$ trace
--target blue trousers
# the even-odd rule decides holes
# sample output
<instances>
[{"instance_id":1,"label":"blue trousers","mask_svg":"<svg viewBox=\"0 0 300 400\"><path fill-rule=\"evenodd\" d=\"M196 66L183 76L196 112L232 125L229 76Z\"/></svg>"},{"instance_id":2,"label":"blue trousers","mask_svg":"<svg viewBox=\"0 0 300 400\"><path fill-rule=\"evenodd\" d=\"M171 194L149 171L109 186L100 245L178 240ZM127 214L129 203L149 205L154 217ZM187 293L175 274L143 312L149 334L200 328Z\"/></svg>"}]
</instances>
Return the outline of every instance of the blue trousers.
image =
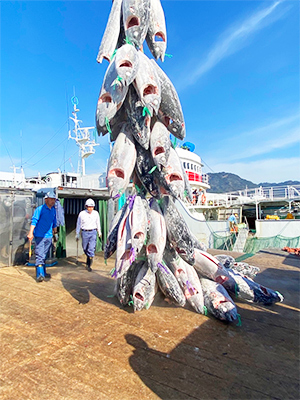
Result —
<instances>
[{"instance_id":1,"label":"blue trousers","mask_svg":"<svg viewBox=\"0 0 300 400\"><path fill-rule=\"evenodd\" d=\"M36 269L36 278L39 278L40 276L45 277L46 272L45 263L46 257L52 243L52 238L36 237L35 236L35 240L36 246L35 244L35 249L36 263L35 261Z\"/></svg>"},{"instance_id":2,"label":"blue trousers","mask_svg":"<svg viewBox=\"0 0 300 400\"><path fill-rule=\"evenodd\" d=\"M45 264L46 257L52 243L52 238L35 237L35 243L36 243L35 247L35 251L36 259L35 264L36 266Z\"/></svg>"},{"instance_id":3,"label":"blue trousers","mask_svg":"<svg viewBox=\"0 0 300 400\"><path fill-rule=\"evenodd\" d=\"M95 253L97 237L97 229L90 231L82 231L82 245L84 253L89 257L94 257Z\"/></svg>"}]
</instances>

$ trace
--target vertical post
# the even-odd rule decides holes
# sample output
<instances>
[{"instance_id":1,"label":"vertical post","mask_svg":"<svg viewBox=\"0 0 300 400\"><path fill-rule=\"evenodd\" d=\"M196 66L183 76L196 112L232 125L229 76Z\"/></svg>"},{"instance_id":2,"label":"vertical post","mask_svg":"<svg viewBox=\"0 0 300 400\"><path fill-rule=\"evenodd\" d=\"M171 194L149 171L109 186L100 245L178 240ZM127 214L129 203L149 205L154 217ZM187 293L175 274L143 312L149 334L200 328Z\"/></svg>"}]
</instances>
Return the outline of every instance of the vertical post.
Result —
<instances>
[{"instance_id":1,"label":"vertical post","mask_svg":"<svg viewBox=\"0 0 300 400\"><path fill-rule=\"evenodd\" d=\"M256 199L256 220L260 219L259 218L258 213L258 202Z\"/></svg>"}]
</instances>

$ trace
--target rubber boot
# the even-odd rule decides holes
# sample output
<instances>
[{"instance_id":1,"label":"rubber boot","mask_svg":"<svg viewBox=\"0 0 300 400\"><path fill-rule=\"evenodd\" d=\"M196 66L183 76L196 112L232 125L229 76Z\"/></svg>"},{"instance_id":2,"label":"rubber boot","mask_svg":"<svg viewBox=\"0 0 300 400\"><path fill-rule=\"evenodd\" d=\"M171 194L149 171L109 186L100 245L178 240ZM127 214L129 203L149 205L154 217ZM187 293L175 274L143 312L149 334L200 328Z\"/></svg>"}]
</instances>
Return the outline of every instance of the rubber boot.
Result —
<instances>
[{"instance_id":1,"label":"rubber boot","mask_svg":"<svg viewBox=\"0 0 300 400\"><path fill-rule=\"evenodd\" d=\"M43 265L39 264L41 265L36 266L36 280L37 282L41 282L45 280L44 269Z\"/></svg>"},{"instance_id":2,"label":"rubber boot","mask_svg":"<svg viewBox=\"0 0 300 400\"><path fill-rule=\"evenodd\" d=\"M44 265L43 269L44 267L44 274L45 280L47 280L51 279L51 274L46 273L46 266Z\"/></svg>"},{"instance_id":3,"label":"rubber boot","mask_svg":"<svg viewBox=\"0 0 300 400\"><path fill-rule=\"evenodd\" d=\"M87 271L91 272L92 270L90 266L91 262L91 259L88 255L87 257L86 266Z\"/></svg>"}]
</instances>

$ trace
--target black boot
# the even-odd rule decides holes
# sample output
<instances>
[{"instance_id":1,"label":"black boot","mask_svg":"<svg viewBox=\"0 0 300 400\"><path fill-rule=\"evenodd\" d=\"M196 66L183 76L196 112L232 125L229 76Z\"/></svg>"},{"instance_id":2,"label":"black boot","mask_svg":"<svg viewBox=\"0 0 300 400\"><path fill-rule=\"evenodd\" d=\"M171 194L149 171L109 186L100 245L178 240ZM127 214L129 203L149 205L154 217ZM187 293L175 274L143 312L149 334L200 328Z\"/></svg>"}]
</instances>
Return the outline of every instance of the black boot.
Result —
<instances>
[{"instance_id":1,"label":"black boot","mask_svg":"<svg viewBox=\"0 0 300 400\"><path fill-rule=\"evenodd\" d=\"M87 257L86 266L87 271L91 272L92 270L90 266L91 264L91 259L88 255Z\"/></svg>"}]
</instances>

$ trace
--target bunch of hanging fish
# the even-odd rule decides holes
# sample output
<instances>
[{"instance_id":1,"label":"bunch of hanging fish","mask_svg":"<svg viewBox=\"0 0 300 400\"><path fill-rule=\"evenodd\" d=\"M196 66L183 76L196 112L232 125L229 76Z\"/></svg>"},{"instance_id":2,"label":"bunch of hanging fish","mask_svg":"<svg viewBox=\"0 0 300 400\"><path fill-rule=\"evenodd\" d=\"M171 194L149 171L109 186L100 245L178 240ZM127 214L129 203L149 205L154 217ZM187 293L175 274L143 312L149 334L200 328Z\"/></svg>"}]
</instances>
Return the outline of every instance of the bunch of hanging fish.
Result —
<instances>
[{"instance_id":1,"label":"bunch of hanging fish","mask_svg":"<svg viewBox=\"0 0 300 400\"><path fill-rule=\"evenodd\" d=\"M99 135L109 133L113 146L108 163L107 178L110 197L115 200L122 196L132 180L136 194L129 196L126 202L113 219L108 235L104 253L105 260L115 254L115 267L111 274L116 280L116 295L123 306L132 304L135 311L150 307L158 288L170 302L182 307L187 303L201 314L210 313L221 320L232 321L238 319L238 312L230 294L247 301L269 304L284 300L282 295L256 283L249 277L232 268L226 268L221 261L207 253L205 246L194 237L175 206L175 199L187 196L192 199L189 183L181 162L170 140L170 134L181 140L185 137L185 123L178 95L171 81L155 61L150 59L140 50L145 39L154 58L164 60L166 47L166 29L164 13L159 0L114 0L97 58L99 63L105 58L109 63L100 92L96 113L96 124Z\"/></svg>"}]
</instances>

